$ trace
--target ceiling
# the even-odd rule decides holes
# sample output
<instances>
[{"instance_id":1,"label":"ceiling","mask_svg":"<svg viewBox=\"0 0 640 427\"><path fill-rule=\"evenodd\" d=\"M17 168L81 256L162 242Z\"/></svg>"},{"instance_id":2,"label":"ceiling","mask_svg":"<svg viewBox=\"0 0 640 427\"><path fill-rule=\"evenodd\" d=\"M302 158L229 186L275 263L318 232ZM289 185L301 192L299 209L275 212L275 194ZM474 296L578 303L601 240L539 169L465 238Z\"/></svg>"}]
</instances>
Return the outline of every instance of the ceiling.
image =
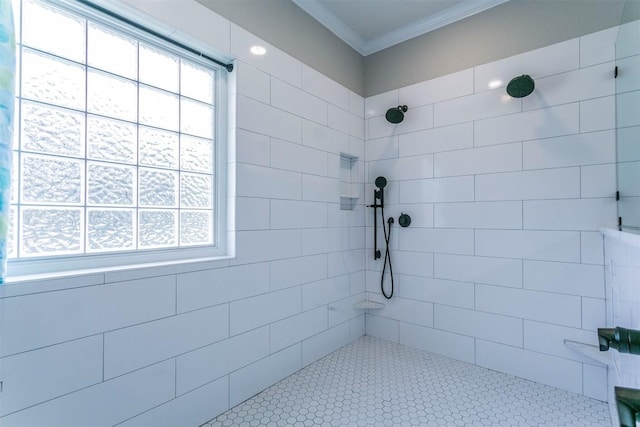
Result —
<instances>
[{"instance_id":1,"label":"ceiling","mask_svg":"<svg viewBox=\"0 0 640 427\"><path fill-rule=\"evenodd\" d=\"M297 5L357 51L364 56L368 55L421 35L506 2L507 0L291 0Z\"/></svg>"}]
</instances>

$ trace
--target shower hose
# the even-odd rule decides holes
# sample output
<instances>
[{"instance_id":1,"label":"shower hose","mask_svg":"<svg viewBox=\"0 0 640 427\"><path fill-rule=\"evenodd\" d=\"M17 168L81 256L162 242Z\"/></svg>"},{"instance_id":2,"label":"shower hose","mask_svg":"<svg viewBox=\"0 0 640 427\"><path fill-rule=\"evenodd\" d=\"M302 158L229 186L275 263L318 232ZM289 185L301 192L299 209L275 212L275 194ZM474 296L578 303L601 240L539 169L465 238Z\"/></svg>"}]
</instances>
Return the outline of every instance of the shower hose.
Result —
<instances>
[{"instance_id":1,"label":"shower hose","mask_svg":"<svg viewBox=\"0 0 640 427\"><path fill-rule=\"evenodd\" d=\"M393 295L394 291L394 280L391 259L389 246L390 246L391 231L392 225L394 221L393 217L390 217L387 222L388 222L388 232L385 224L384 209L383 207L381 211L383 227L383 230L386 246L384 264L381 276L380 288L383 295L386 299L391 299ZM388 261L391 283L391 289L389 294L385 293L384 283L384 279L387 266Z\"/></svg>"}]
</instances>

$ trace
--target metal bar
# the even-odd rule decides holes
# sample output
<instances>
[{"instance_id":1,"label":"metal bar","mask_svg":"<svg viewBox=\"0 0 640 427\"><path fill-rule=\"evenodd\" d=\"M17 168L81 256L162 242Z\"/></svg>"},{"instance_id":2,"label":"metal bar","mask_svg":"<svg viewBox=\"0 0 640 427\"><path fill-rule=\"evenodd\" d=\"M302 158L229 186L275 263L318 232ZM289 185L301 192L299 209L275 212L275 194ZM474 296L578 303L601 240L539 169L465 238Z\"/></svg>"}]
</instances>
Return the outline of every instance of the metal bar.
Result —
<instances>
[{"instance_id":1,"label":"metal bar","mask_svg":"<svg viewBox=\"0 0 640 427\"><path fill-rule=\"evenodd\" d=\"M377 200L376 202L377 194L376 196L377 191L375 189L374 191L374 204L370 206L373 207L374 211L374 260L377 260L379 257L379 252L377 248Z\"/></svg>"},{"instance_id":2,"label":"metal bar","mask_svg":"<svg viewBox=\"0 0 640 427\"><path fill-rule=\"evenodd\" d=\"M234 68L233 64L229 63L225 63L220 61L192 48L150 29L122 16L112 12L111 11L86 0L76 0L80 3L127 24L133 27L148 33L149 34L164 41L187 51L221 66L225 68L228 72L232 72Z\"/></svg>"}]
</instances>

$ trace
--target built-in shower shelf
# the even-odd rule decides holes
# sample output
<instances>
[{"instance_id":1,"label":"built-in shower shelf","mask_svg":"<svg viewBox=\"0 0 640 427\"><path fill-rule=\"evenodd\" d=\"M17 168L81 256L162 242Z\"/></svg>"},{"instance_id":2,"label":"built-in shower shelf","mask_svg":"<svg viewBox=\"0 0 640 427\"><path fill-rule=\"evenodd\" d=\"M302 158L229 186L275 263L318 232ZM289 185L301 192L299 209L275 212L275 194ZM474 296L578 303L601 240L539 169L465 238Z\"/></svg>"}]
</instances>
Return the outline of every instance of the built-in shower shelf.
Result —
<instances>
[{"instance_id":1,"label":"built-in shower shelf","mask_svg":"<svg viewBox=\"0 0 640 427\"><path fill-rule=\"evenodd\" d=\"M351 154L340 152L340 174L339 187L340 209L345 210L353 210L359 198L360 188L362 185L360 177L360 162L358 161L358 157Z\"/></svg>"},{"instance_id":2,"label":"built-in shower shelf","mask_svg":"<svg viewBox=\"0 0 640 427\"><path fill-rule=\"evenodd\" d=\"M602 364L609 366L613 365L610 355L608 351L604 352L600 351L598 346L587 344L569 340L564 340L564 344L569 348L578 352Z\"/></svg>"},{"instance_id":3,"label":"built-in shower shelf","mask_svg":"<svg viewBox=\"0 0 640 427\"><path fill-rule=\"evenodd\" d=\"M353 308L356 309L381 309L385 307L385 305L381 303L373 302L375 301L364 300L354 304Z\"/></svg>"}]
</instances>

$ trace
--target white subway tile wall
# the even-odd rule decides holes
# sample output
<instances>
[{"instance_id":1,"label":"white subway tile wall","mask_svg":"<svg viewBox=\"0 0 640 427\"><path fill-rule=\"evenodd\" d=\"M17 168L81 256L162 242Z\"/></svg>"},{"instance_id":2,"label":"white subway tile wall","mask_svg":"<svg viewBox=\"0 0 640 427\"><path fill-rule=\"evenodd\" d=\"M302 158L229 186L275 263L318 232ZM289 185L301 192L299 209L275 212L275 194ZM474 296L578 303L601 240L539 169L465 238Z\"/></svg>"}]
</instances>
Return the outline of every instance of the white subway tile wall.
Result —
<instances>
[{"instance_id":1,"label":"white subway tile wall","mask_svg":"<svg viewBox=\"0 0 640 427\"><path fill-rule=\"evenodd\" d=\"M51 346L21 354L2 358L2 369L3 381L12 385L11 393L4 397L0 409L1 416L82 388L94 385L102 382L102 363L103 356L102 337L97 335L82 339Z\"/></svg>"},{"instance_id":2,"label":"white subway tile wall","mask_svg":"<svg viewBox=\"0 0 640 427\"><path fill-rule=\"evenodd\" d=\"M595 329L604 325L605 301L603 241L597 227L616 225L615 178L615 92L613 75L615 30L606 30L389 92L365 99L367 192L372 192L374 179L381 174L389 180L386 193L388 217L404 212L413 216L410 228L393 230L398 240L392 240L396 293L391 302L380 297L379 286L382 261L372 260L372 212L367 212L367 291L370 299L387 304L381 310L369 310L366 319L366 335L387 339L607 401L606 367L563 345L565 339L597 345ZM508 97L503 86L520 74L530 74L537 84L533 94L521 100ZM404 122L393 126L383 118L387 108L408 104ZM638 151L629 127L628 158ZM618 103L637 103L637 96L631 94ZM630 58L626 67L640 66L635 56ZM634 126L636 118L628 116L627 123ZM385 244L379 232L378 247ZM634 82L628 90L638 90ZM433 110L433 118L424 113Z\"/></svg>"},{"instance_id":3,"label":"white subway tile wall","mask_svg":"<svg viewBox=\"0 0 640 427\"><path fill-rule=\"evenodd\" d=\"M364 312L353 310L354 303L365 298L365 218L362 198L352 210L341 210L338 188L341 152L358 157L360 174L354 180L364 195L364 99L193 1L184 1L179 9L164 7L151 2L137 1L132 5L171 27L238 58L230 91L236 112L235 145L229 147L230 170L235 170L235 259L164 267L159 267L3 285L0 295L2 330L0 336L0 361L3 389L0 407L0 425L117 425L198 426L294 372L365 334ZM218 21L222 38L212 45L207 25ZM250 45L265 45L268 54L259 58L249 54Z\"/></svg>"}]
</instances>

